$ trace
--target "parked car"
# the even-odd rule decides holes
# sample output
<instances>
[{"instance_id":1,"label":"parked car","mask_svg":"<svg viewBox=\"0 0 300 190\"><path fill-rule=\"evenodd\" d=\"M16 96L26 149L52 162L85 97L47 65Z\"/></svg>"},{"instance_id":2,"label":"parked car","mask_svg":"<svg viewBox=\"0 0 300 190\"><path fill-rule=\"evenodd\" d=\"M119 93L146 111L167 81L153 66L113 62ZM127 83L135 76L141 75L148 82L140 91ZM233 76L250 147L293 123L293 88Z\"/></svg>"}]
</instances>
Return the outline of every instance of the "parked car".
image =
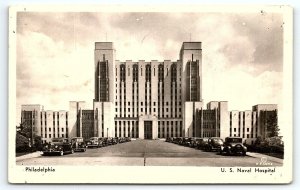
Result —
<instances>
[{"instance_id":1,"label":"parked car","mask_svg":"<svg viewBox=\"0 0 300 190\"><path fill-rule=\"evenodd\" d=\"M108 145L108 143L107 139L108 141L107 137L102 137L98 138L100 148L101 147L103 147Z\"/></svg>"},{"instance_id":2,"label":"parked car","mask_svg":"<svg viewBox=\"0 0 300 190\"><path fill-rule=\"evenodd\" d=\"M118 137L114 137L113 140L113 144L118 144L119 142L119 141Z\"/></svg>"},{"instance_id":3,"label":"parked car","mask_svg":"<svg viewBox=\"0 0 300 190\"><path fill-rule=\"evenodd\" d=\"M207 151L214 151L214 150L218 151L220 150L222 145L223 145L223 140L221 138L217 137L211 137L208 139L208 143L206 145L205 143L204 150Z\"/></svg>"},{"instance_id":4,"label":"parked car","mask_svg":"<svg viewBox=\"0 0 300 190\"><path fill-rule=\"evenodd\" d=\"M107 137L106 142L107 145L113 145L113 138L111 137Z\"/></svg>"},{"instance_id":5,"label":"parked car","mask_svg":"<svg viewBox=\"0 0 300 190\"><path fill-rule=\"evenodd\" d=\"M180 138L181 137L176 137L173 139L173 143L178 144L179 144Z\"/></svg>"},{"instance_id":6,"label":"parked car","mask_svg":"<svg viewBox=\"0 0 300 190\"><path fill-rule=\"evenodd\" d=\"M101 145L99 143L98 137L91 137L87 142L87 146L88 148L92 147L92 148L96 147L100 147Z\"/></svg>"},{"instance_id":7,"label":"parked car","mask_svg":"<svg viewBox=\"0 0 300 190\"><path fill-rule=\"evenodd\" d=\"M220 154L225 154L230 155L234 154L235 155L241 154L241 155L245 156L247 151L247 147L243 145L242 140L244 140L240 137L226 137L225 140L224 144L222 145L220 150Z\"/></svg>"},{"instance_id":8,"label":"parked car","mask_svg":"<svg viewBox=\"0 0 300 190\"><path fill-rule=\"evenodd\" d=\"M184 145L185 146L187 141L188 141L189 138L187 137L181 137L179 141L180 146L181 145Z\"/></svg>"},{"instance_id":9,"label":"parked car","mask_svg":"<svg viewBox=\"0 0 300 190\"><path fill-rule=\"evenodd\" d=\"M124 143L124 141L123 137L118 137L118 143Z\"/></svg>"},{"instance_id":10,"label":"parked car","mask_svg":"<svg viewBox=\"0 0 300 190\"><path fill-rule=\"evenodd\" d=\"M201 139L197 139L197 143L196 147L201 150L205 149L204 148L204 146L205 148L208 143L208 139L210 138L199 138Z\"/></svg>"},{"instance_id":11,"label":"parked car","mask_svg":"<svg viewBox=\"0 0 300 190\"><path fill-rule=\"evenodd\" d=\"M165 141L167 142L171 142L171 138L169 137L167 137Z\"/></svg>"},{"instance_id":12,"label":"parked car","mask_svg":"<svg viewBox=\"0 0 300 190\"><path fill-rule=\"evenodd\" d=\"M184 138L183 137L179 137L178 142L177 144L182 145L184 140L183 141Z\"/></svg>"},{"instance_id":13,"label":"parked car","mask_svg":"<svg viewBox=\"0 0 300 190\"><path fill-rule=\"evenodd\" d=\"M189 145L192 149L193 148L197 147L197 143L199 139L202 139L198 137L194 137L190 139L192 140L191 141Z\"/></svg>"},{"instance_id":14,"label":"parked car","mask_svg":"<svg viewBox=\"0 0 300 190\"><path fill-rule=\"evenodd\" d=\"M43 148L43 155L56 154L63 155L67 153L74 153L74 151L71 144L68 140L67 138L53 138L50 143L45 144Z\"/></svg>"},{"instance_id":15,"label":"parked car","mask_svg":"<svg viewBox=\"0 0 300 190\"><path fill-rule=\"evenodd\" d=\"M191 144L193 138L185 138L184 142L184 146L189 146L190 148Z\"/></svg>"},{"instance_id":16,"label":"parked car","mask_svg":"<svg viewBox=\"0 0 300 190\"><path fill-rule=\"evenodd\" d=\"M82 137L73 137L71 140L72 147L74 151L78 151L85 152L87 148L87 146Z\"/></svg>"},{"instance_id":17,"label":"parked car","mask_svg":"<svg viewBox=\"0 0 300 190\"><path fill-rule=\"evenodd\" d=\"M131 141L131 137L125 137L125 142L130 142Z\"/></svg>"}]
</instances>

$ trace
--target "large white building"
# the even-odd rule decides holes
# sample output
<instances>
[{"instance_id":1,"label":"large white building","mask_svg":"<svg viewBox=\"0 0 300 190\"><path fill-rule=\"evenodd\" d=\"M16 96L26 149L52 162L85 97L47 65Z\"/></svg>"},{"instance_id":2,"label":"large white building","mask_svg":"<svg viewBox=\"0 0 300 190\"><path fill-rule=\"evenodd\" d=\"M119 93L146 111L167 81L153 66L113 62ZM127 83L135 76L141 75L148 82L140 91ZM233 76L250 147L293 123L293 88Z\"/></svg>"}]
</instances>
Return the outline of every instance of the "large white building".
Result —
<instances>
[{"instance_id":1,"label":"large white building","mask_svg":"<svg viewBox=\"0 0 300 190\"><path fill-rule=\"evenodd\" d=\"M33 125L36 134L41 135L44 141L48 141L54 137L68 137L81 136L88 139L93 136L104 137L131 137L145 139L151 139L171 137L188 136L206 137L217 136L224 138L228 136L241 136L249 143L259 136L265 137L267 133L260 119L260 111L272 111L277 110L277 105L258 105L253 107L252 111L228 111L228 101L214 101L207 104L207 108L204 108L202 97L202 51L201 42L184 42L179 53L179 60L175 61L166 60L162 61L153 60L149 62L142 60L136 62L131 60L121 61L115 60L116 52L112 42L96 42L94 51L95 83L95 97L93 101L93 109L86 109L85 102L79 101L70 102L69 111L44 111L42 107L37 105L22 105L22 122L26 113L32 112L36 121Z\"/></svg>"}]
</instances>

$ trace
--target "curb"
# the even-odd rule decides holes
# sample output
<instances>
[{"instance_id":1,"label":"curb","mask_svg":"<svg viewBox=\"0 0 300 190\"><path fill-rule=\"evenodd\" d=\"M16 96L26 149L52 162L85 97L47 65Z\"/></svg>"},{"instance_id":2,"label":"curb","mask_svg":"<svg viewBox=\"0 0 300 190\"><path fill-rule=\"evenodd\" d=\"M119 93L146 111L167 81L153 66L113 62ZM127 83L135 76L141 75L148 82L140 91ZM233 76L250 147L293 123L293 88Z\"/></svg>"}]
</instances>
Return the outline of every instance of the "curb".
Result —
<instances>
[{"instance_id":1,"label":"curb","mask_svg":"<svg viewBox=\"0 0 300 190\"><path fill-rule=\"evenodd\" d=\"M16 161L20 161L21 160L33 158L38 157L40 157L42 153L41 151L36 151L38 152L35 152L28 154L22 156L16 157Z\"/></svg>"},{"instance_id":2,"label":"curb","mask_svg":"<svg viewBox=\"0 0 300 190\"><path fill-rule=\"evenodd\" d=\"M278 158L262 154L254 152L247 152L247 155L255 158L259 158L260 159L264 157L265 159L266 157L268 161L271 161L279 163L283 163L283 159Z\"/></svg>"}]
</instances>

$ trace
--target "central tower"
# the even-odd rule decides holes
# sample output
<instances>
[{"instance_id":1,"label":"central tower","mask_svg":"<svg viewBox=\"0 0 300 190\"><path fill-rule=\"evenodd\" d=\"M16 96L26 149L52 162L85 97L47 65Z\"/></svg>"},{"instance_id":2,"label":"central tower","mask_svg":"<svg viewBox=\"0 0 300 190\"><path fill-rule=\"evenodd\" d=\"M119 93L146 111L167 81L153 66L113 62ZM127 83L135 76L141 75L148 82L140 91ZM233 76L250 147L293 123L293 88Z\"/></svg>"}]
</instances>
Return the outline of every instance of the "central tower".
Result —
<instances>
[{"instance_id":1,"label":"central tower","mask_svg":"<svg viewBox=\"0 0 300 190\"><path fill-rule=\"evenodd\" d=\"M113 102L114 100L114 82L115 54L115 50L112 42L96 42L95 45L95 56L94 54L95 61L94 59L95 65L95 97L94 101L97 102Z\"/></svg>"},{"instance_id":2,"label":"central tower","mask_svg":"<svg viewBox=\"0 0 300 190\"><path fill-rule=\"evenodd\" d=\"M94 55L95 73L95 96L93 105L94 121L94 136L101 137L108 137L115 136L114 123L114 108L115 86L114 88L115 80L114 82L115 74L115 50L112 42L96 42L95 45Z\"/></svg>"},{"instance_id":3,"label":"central tower","mask_svg":"<svg viewBox=\"0 0 300 190\"><path fill-rule=\"evenodd\" d=\"M194 137L197 134L196 117L196 109L202 109L203 105L202 98L202 53L201 42L183 42L180 52L180 61L182 65L181 70L183 76L182 79L182 92L183 112L184 136Z\"/></svg>"}]
</instances>

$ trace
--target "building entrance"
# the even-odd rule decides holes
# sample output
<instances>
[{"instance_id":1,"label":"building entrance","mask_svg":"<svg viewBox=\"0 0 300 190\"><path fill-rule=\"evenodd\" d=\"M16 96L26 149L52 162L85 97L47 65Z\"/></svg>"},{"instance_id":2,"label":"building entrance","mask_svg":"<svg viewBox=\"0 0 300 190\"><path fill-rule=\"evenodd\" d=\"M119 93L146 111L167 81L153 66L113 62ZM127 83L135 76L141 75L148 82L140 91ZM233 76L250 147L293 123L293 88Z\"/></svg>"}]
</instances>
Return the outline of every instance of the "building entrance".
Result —
<instances>
[{"instance_id":1,"label":"building entrance","mask_svg":"<svg viewBox=\"0 0 300 190\"><path fill-rule=\"evenodd\" d=\"M144 121L144 139L152 139L152 121Z\"/></svg>"}]
</instances>

